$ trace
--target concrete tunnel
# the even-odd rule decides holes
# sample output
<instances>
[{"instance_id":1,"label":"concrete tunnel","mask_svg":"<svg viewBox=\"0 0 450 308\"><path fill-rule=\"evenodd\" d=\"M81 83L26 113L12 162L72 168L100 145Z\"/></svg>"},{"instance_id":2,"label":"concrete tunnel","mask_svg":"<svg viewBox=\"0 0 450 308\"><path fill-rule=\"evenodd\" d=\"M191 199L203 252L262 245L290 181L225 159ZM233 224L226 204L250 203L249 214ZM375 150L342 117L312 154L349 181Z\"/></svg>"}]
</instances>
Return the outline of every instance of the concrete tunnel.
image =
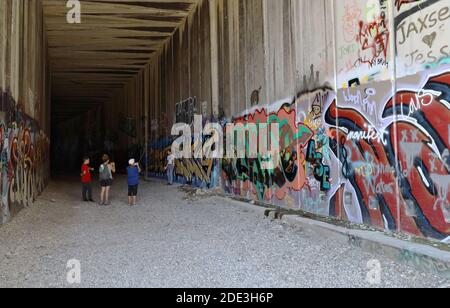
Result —
<instances>
[{"instance_id":1,"label":"concrete tunnel","mask_svg":"<svg viewBox=\"0 0 450 308\"><path fill-rule=\"evenodd\" d=\"M82 157L88 155L97 169L102 153L109 153L117 164L119 174L123 173L131 156L142 163L146 179L164 179L165 156L174 139L170 132L175 123L194 124L194 115L202 115L203 123L238 124L279 123L281 136L279 166L268 170L261 168L261 158L183 159L176 161L176 182L285 210L293 210L437 241L447 242L450 235L450 154L450 59L450 1L296 0L138 0L1 0L0 5L0 63L1 220L4 224L23 209L33 205L52 179L77 177Z\"/></svg>"}]
</instances>

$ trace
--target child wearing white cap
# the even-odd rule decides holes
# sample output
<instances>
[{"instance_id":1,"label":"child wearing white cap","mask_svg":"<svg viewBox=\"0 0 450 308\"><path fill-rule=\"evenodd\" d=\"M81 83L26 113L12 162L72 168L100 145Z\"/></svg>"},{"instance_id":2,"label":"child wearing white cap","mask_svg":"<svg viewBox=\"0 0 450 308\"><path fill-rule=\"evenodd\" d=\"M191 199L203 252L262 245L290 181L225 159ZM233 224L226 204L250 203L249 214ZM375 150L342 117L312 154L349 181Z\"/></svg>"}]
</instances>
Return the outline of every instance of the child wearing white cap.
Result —
<instances>
[{"instance_id":1,"label":"child wearing white cap","mask_svg":"<svg viewBox=\"0 0 450 308\"><path fill-rule=\"evenodd\" d=\"M137 201L137 197L139 182L139 175L141 171L141 169L139 165L134 159L130 159L129 161L129 165L127 169L128 179L128 202L129 206L133 206L136 205Z\"/></svg>"}]
</instances>

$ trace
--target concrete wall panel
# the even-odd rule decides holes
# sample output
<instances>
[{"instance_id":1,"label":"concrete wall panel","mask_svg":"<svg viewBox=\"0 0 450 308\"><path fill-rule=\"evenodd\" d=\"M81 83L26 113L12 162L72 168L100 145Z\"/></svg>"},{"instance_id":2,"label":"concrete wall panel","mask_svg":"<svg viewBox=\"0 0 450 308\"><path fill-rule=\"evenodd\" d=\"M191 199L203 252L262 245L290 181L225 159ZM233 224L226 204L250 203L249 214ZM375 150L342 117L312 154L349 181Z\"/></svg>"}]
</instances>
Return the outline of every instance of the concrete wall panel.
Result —
<instances>
[{"instance_id":1,"label":"concrete wall panel","mask_svg":"<svg viewBox=\"0 0 450 308\"><path fill-rule=\"evenodd\" d=\"M19 210L32 204L47 184L50 172L49 146L50 122L50 87L49 70L47 66L46 40L44 32L42 7L40 1L34 0L25 1L21 0L5 0L0 2L0 149L1 153L0 172L1 183L0 188L1 196L0 205L0 225L16 214Z\"/></svg>"}]
</instances>

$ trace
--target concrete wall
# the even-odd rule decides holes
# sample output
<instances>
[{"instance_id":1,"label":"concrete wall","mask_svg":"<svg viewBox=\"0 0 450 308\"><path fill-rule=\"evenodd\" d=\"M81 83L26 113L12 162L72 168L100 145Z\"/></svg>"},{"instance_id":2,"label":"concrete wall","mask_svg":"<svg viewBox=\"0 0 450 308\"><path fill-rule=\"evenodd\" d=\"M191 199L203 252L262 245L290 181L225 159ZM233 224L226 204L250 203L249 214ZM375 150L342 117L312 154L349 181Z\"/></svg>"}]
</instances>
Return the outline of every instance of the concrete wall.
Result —
<instances>
[{"instance_id":1,"label":"concrete wall","mask_svg":"<svg viewBox=\"0 0 450 308\"><path fill-rule=\"evenodd\" d=\"M390 230L443 240L450 235L449 117L450 79L449 55L450 0L399 1L395 0L282 0L211 0L202 2L161 53L157 54L132 87L145 85L138 96L129 94L130 102L136 99L135 113L144 110L149 120L148 130L150 154L148 168L153 176L163 176L164 155L171 144L170 128L176 122L192 120L193 113L204 114L206 120L228 123L279 123L282 144L279 167L269 170L261 169L261 159L181 160L177 162L178 181L202 187L219 187L223 192L288 208L297 209ZM145 133L143 123L139 129Z\"/></svg>"},{"instance_id":2,"label":"concrete wall","mask_svg":"<svg viewBox=\"0 0 450 308\"><path fill-rule=\"evenodd\" d=\"M1 0L0 5L0 152L0 189L1 195L0 206L0 225L24 207L31 205L44 188L48 180L49 174L49 142L48 135L50 128L50 85L49 72L46 61L46 42L44 30L41 1L35 0Z\"/></svg>"}]
</instances>

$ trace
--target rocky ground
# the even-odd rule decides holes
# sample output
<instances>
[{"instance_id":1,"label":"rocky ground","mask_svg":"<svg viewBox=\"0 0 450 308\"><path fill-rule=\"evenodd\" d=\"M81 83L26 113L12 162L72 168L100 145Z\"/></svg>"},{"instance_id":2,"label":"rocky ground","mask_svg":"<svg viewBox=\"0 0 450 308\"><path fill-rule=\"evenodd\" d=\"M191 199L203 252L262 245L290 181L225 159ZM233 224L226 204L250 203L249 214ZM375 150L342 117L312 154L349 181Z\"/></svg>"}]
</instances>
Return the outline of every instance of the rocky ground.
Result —
<instances>
[{"instance_id":1,"label":"rocky ground","mask_svg":"<svg viewBox=\"0 0 450 308\"><path fill-rule=\"evenodd\" d=\"M34 206L24 210L9 223L0 228L0 287L226 287L450 287L450 281L428 274L421 273L412 268L364 252L352 246L334 242L329 239L311 235L299 228L266 219L237 205L236 201L205 195L188 193L178 187L169 187L156 180L141 184L139 205L131 208L127 206L126 184L123 179L117 180L113 189L112 206L100 207L94 204L80 202L81 189L76 181L61 178L54 181ZM68 262L75 259L81 264L81 284L70 285L67 280ZM381 263L381 284L370 284L367 279L369 271L368 264L375 259Z\"/></svg>"}]
</instances>

